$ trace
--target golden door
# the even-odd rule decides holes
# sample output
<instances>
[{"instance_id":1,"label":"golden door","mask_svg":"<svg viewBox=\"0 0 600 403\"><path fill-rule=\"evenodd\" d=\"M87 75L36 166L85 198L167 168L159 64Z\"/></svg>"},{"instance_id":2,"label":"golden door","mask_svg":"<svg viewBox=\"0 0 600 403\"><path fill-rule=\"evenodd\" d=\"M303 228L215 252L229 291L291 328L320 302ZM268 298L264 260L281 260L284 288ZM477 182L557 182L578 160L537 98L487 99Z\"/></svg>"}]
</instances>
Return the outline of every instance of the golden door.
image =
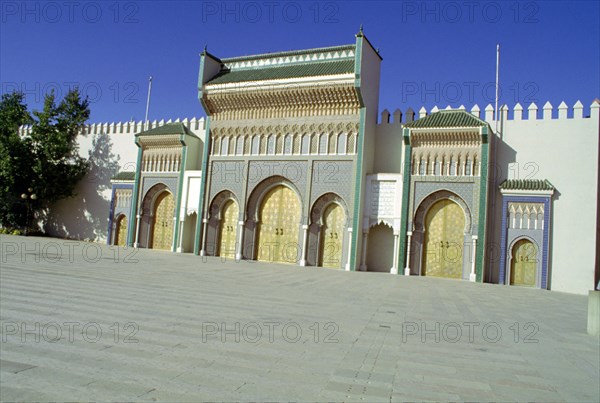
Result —
<instances>
[{"instance_id":1,"label":"golden door","mask_svg":"<svg viewBox=\"0 0 600 403\"><path fill-rule=\"evenodd\" d=\"M462 277L463 255L464 228L465 222L464 213L459 205L449 200L445 199L437 202L432 206L427 214L425 221L425 241L423 275L432 276L460 279Z\"/></svg>"},{"instance_id":2,"label":"golden door","mask_svg":"<svg viewBox=\"0 0 600 403\"><path fill-rule=\"evenodd\" d=\"M236 243L237 225L239 210L237 203L233 200L227 201L222 210L221 217L220 239L219 246L219 257L235 258Z\"/></svg>"},{"instance_id":3,"label":"golden door","mask_svg":"<svg viewBox=\"0 0 600 403\"><path fill-rule=\"evenodd\" d=\"M126 216L122 216L118 219L115 232L116 236L114 243L115 245L120 246L125 246L126 242L127 234L127 228L128 224Z\"/></svg>"},{"instance_id":4,"label":"golden door","mask_svg":"<svg viewBox=\"0 0 600 403\"><path fill-rule=\"evenodd\" d=\"M170 193L166 191L159 195L155 203L153 233L152 236L152 248L154 249L171 250L172 246L173 236L174 196Z\"/></svg>"},{"instance_id":5,"label":"golden door","mask_svg":"<svg viewBox=\"0 0 600 403\"><path fill-rule=\"evenodd\" d=\"M284 186L280 185L269 191L263 200L260 210L259 218L260 222L258 241L257 259L262 261L292 263L297 262L300 257L301 249L298 244L298 233L301 210L300 202L294 191Z\"/></svg>"},{"instance_id":6,"label":"golden door","mask_svg":"<svg viewBox=\"0 0 600 403\"><path fill-rule=\"evenodd\" d=\"M515 244L512 251L511 274L511 285L528 286L536 286L537 247L530 240L522 239Z\"/></svg>"},{"instance_id":7,"label":"golden door","mask_svg":"<svg viewBox=\"0 0 600 403\"><path fill-rule=\"evenodd\" d=\"M322 228L321 237L322 235L321 264L322 267L341 268L342 253L342 242L343 240L345 215L342 207L337 204L331 204L325 211L323 217L324 226Z\"/></svg>"}]
</instances>

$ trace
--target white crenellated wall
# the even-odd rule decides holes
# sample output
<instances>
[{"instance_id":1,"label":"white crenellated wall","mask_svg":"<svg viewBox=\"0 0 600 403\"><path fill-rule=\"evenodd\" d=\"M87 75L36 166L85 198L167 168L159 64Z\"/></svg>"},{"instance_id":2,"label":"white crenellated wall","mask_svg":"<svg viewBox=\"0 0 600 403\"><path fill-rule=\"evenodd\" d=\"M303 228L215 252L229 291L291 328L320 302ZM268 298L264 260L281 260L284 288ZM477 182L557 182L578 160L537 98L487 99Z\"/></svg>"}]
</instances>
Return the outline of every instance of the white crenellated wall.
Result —
<instances>
[{"instance_id":1,"label":"white crenellated wall","mask_svg":"<svg viewBox=\"0 0 600 403\"><path fill-rule=\"evenodd\" d=\"M75 190L76 196L58 201L49 211L43 230L50 235L58 237L106 242L111 195L111 178L121 171L135 171L136 167L138 148L135 143L135 134L170 123L181 122L192 132L204 141L205 135L204 118L145 122L123 122L88 124L78 137L79 155L93 161L90 172L80 181ZM24 135L32 130L30 126L20 127L20 134ZM201 159L201 154L196 157Z\"/></svg>"},{"instance_id":2,"label":"white crenellated wall","mask_svg":"<svg viewBox=\"0 0 600 403\"><path fill-rule=\"evenodd\" d=\"M497 177L491 179L490 186L497 190L499 185L504 179L548 179L556 189L552 202L552 236L550 240L550 289L584 295L593 287L596 250L596 239L600 122L600 101L595 100L587 109L579 100L571 108L563 102L556 108L547 101L540 109L534 102L525 108L518 103L511 109L505 105L500 108L495 156ZM398 109L392 115L385 109L381 114L381 120L376 133L376 172L402 173L403 154L402 131L403 124L427 116L427 110L423 107L417 113L410 109L404 114ZM490 205L488 225L499 229L490 231L494 234L489 241L499 250L501 213L501 194L497 191L494 203ZM487 105L483 111L475 104L470 110L472 114L488 122L494 131L496 127L493 105ZM486 281L497 282L499 259L494 256L485 276ZM430 113L441 110L435 106ZM458 109L468 110L462 105Z\"/></svg>"}]
</instances>

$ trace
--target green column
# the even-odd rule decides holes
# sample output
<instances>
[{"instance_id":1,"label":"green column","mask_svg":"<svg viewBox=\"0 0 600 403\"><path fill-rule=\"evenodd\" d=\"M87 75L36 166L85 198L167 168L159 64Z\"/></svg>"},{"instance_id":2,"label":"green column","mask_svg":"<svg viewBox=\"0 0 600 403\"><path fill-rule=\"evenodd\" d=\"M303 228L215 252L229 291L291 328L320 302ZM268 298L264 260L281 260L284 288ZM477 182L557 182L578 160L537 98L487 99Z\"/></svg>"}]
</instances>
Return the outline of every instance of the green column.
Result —
<instances>
[{"instance_id":1,"label":"green column","mask_svg":"<svg viewBox=\"0 0 600 403\"><path fill-rule=\"evenodd\" d=\"M137 220L137 213L138 209L137 207L138 201L139 185L141 173L142 149L137 138L135 142L138 147L138 152L134 184L132 201L130 215L130 226L128 230L127 241L127 246L134 246L135 236L136 229L138 225Z\"/></svg>"},{"instance_id":2,"label":"green column","mask_svg":"<svg viewBox=\"0 0 600 403\"><path fill-rule=\"evenodd\" d=\"M399 262L399 266L403 266L406 261L406 253L409 253L406 249L406 238L409 210L410 179L411 175L411 156L410 133L409 129L405 128L403 129L404 149L404 160L402 196L402 206L400 230ZM399 267L398 274L405 273Z\"/></svg>"}]
</instances>

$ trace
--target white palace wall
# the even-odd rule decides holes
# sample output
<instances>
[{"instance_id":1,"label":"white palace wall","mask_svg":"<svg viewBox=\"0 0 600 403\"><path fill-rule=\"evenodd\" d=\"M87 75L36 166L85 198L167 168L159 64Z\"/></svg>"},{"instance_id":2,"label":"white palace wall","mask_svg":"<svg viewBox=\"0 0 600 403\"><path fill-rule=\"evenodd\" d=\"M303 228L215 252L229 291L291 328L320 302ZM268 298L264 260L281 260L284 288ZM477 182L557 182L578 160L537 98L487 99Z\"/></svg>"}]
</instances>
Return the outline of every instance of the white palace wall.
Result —
<instances>
[{"instance_id":1,"label":"white palace wall","mask_svg":"<svg viewBox=\"0 0 600 403\"><path fill-rule=\"evenodd\" d=\"M487 223L490 232L485 281L498 283L498 274L500 247L501 205L502 197L497 187L506 179L548 179L556 188L552 201L552 209L550 247L550 289L584 295L593 287L597 239L599 142L600 134L600 104L597 100L587 109L578 101L571 109L563 103L556 109L547 102L541 111L534 103L525 110L518 104L511 111L505 106L501 108L498 130L500 141L496 142L495 167L490 172L490 185L495 191L495 199L491 201ZM404 115L397 109L391 117L386 109L381 114L381 120L376 133L376 151L375 170L380 173L402 173L403 155L402 124L427 116L427 111L422 107L417 114L410 109ZM482 113L476 104L471 110L474 115L487 121L495 131L494 108L489 104ZM368 247L379 248L384 246L371 243ZM430 113L438 111L439 107L434 107Z\"/></svg>"},{"instance_id":2,"label":"white palace wall","mask_svg":"<svg viewBox=\"0 0 600 403\"><path fill-rule=\"evenodd\" d=\"M531 107L528 119L519 119L519 105L509 117L507 108L503 112L499 132L503 141L498 142L497 155L498 185L505 179L548 179L556 189L552 199L552 209L550 239L550 289L583 294L593 287L596 252L596 229L598 209L598 161L600 116L600 103L592 104L588 118L584 118L579 103L574 111L575 117L567 118L567 105L556 111L547 103L541 116L536 119L530 118L535 109ZM500 223L501 209L496 207L494 225ZM493 231L495 243L499 244L500 231ZM501 205L501 196L498 191L495 199L497 207Z\"/></svg>"},{"instance_id":3,"label":"white palace wall","mask_svg":"<svg viewBox=\"0 0 600 403\"><path fill-rule=\"evenodd\" d=\"M136 171L136 165L138 148L135 143L135 134L147 130L161 126L173 121L156 121L149 122L125 122L92 124L86 125L84 132L78 136L79 156L91 160L90 172L76 185L74 196L60 201L50 208L43 230L49 235L63 238L85 240L100 242L106 242L107 237L111 195L111 180L119 171ZM175 120L184 123L190 130L204 141L204 118L194 119ZM20 134L25 134L31 128L23 127Z\"/></svg>"}]
</instances>

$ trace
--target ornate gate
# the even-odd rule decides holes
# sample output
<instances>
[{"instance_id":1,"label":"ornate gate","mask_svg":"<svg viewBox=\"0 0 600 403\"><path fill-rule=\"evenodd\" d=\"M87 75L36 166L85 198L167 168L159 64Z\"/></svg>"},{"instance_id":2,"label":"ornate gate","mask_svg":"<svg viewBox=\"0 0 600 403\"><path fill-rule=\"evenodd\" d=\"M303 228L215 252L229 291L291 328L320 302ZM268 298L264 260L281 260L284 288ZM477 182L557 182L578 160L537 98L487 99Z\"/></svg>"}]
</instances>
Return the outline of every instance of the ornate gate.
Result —
<instances>
[{"instance_id":1,"label":"ornate gate","mask_svg":"<svg viewBox=\"0 0 600 403\"><path fill-rule=\"evenodd\" d=\"M321 231L322 240L321 245L321 267L341 268L342 254L342 245L344 230L345 215L343 208L339 205L334 203L328 206L323 215L323 222L324 224Z\"/></svg>"},{"instance_id":2,"label":"ornate gate","mask_svg":"<svg viewBox=\"0 0 600 403\"><path fill-rule=\"evenodd\" d=\"M155 249L171 250L173 239L173 228L174 222L173 218L174 214L174 196L169 192L165 191L159 195L155 203L153 228L152 239L152 248Z\"/></svg>"},{"instance_id":3,"label":"ornate gate","mask_svg":"<svg viewBox=\"0 0 600 403\"><path fill-rule=\"evenodd\" d=\"M239 209L237 203L233 200L228 200L224 206L221 215L220 241L219 244L219 256L231 258L235 258L237 224L239 213Z\"/></svg>"},{"instance_id":4,"label":"ornate gate","mask_svg":"<svg viewBox=\"0 0 600 403\"><path fill-rule=\"evenodd\" d=\"M462 277L464 232L465 224L464 212L459 205L448 199L443 199L431 206L425 220L425 238L423 274L429 276L433 276L459 279Z\"/></svg>"},{"instance_id":5,"label":"ornate gate","mask_svg":"<svg viewBox=\"0 0 600 403\"><path fill-rule=\"evenodd\" d=\"M514 246L512 250L512 256L510 285L531 286L536 286L537 248L533 242L525 239L520 239Z\"/></svg>"},{"instance_id":6,"label":"ornate gate","mask_svg":"<svg viewBox=\"0 0 600 403\"><path fill-rule=\"evenodd\" d=\"M126 216L122 215L118 220L116 224L115 233L116 236L114 241L114 245L121 246L126 246L127 230L128 224Z\"/></svg>"},{"instance_id":7,"label":"ornate gate","mask_svg":"<svg viewBox=\"0 0 600 403\"><path fill-rule=\"evenodd\" d=\"M294 191L284 185L279 185L267 193L262 202L259 212L259 217L260 223L258 241L257 259L262 261L292 263L297 262L300 256L301 249L298 243L298 234L301 211L300 201Z\"/></svg>"}]
</instances>

